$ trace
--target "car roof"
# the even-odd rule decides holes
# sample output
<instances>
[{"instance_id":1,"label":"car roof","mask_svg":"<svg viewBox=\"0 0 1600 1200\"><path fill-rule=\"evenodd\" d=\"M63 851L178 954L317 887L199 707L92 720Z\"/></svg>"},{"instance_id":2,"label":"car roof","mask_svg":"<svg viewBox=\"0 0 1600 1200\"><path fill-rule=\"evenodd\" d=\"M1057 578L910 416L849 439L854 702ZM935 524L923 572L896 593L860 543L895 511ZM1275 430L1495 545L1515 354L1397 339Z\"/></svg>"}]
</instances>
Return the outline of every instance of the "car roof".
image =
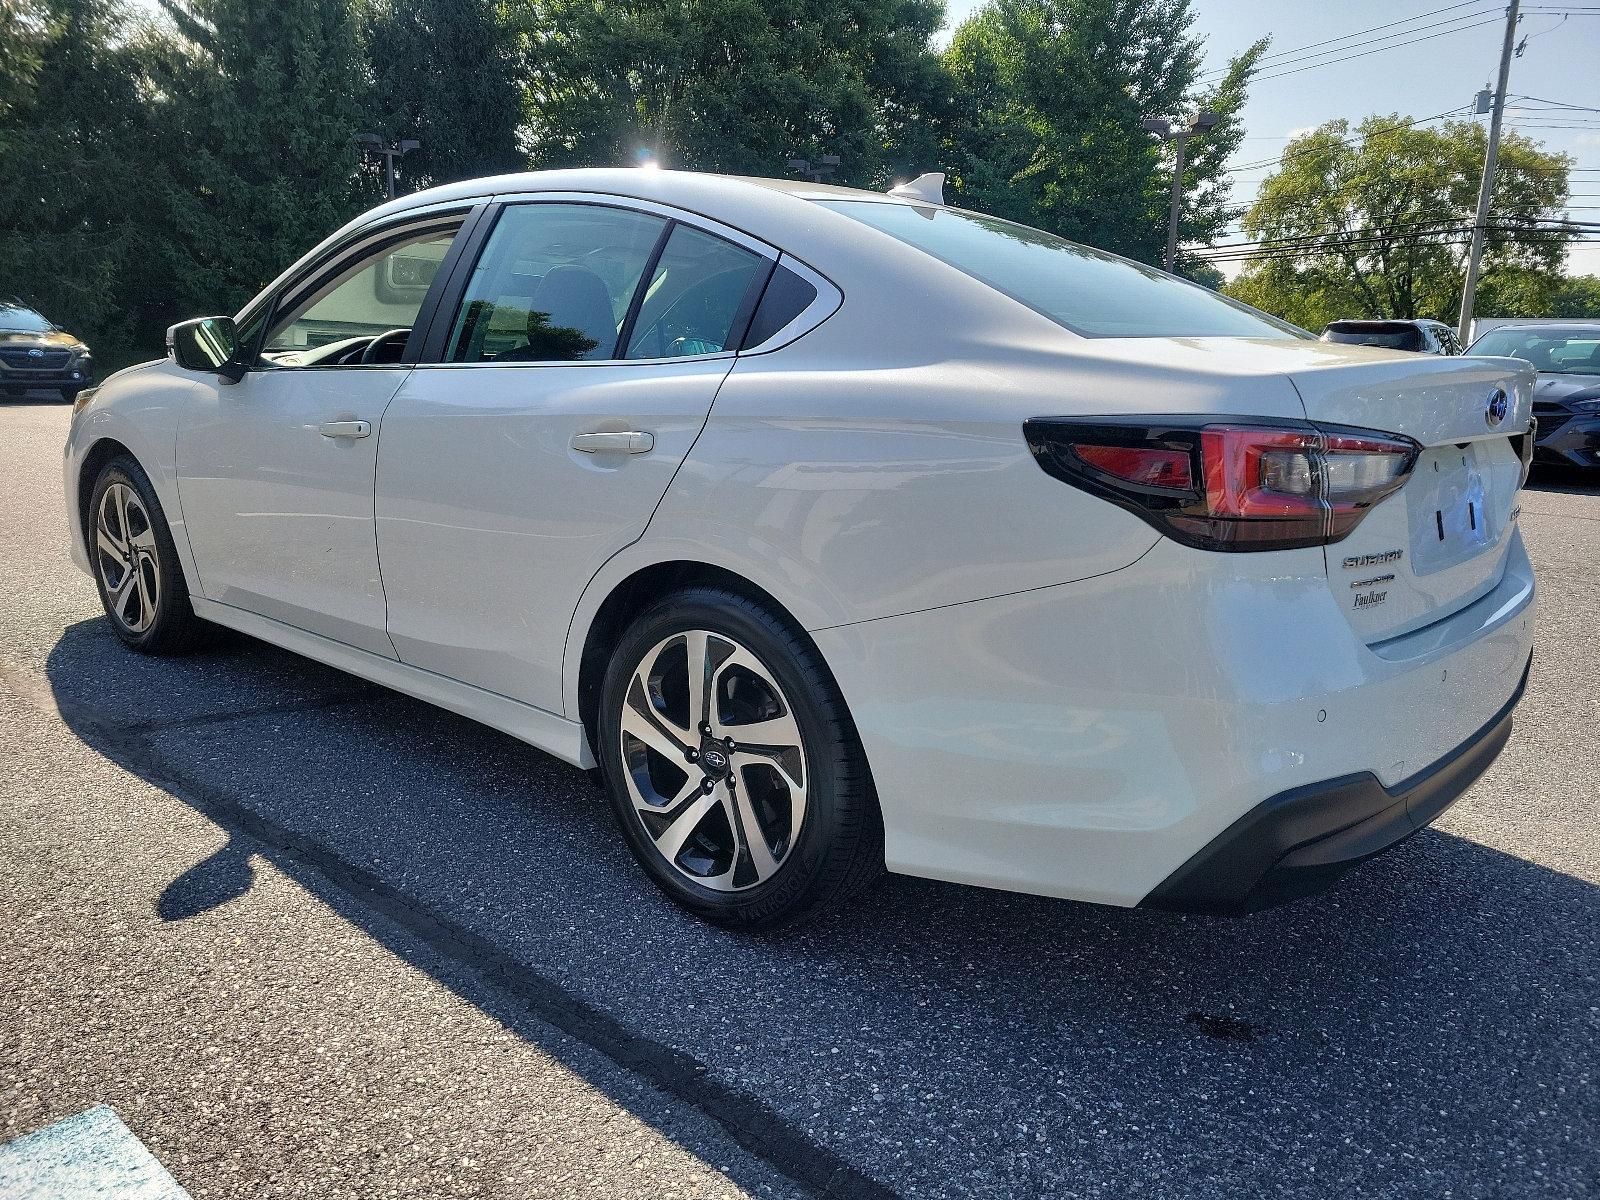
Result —
<instances>
[{"instance_id":1,"label":"car roof","mask_svg":"<svg viewBox=\"0 0 1600 1200\"><path fill-rule=\"evenodd\" d=\"M390 202L373 213L397 213L445 201L544 191L590 191L693 207L691 202L714 190L732 193L758 188L802 199L845 199L900 203L908 202L882 193L805 181L633 167L619 168L580 168L522 172L465 180L416 192Z\"/></svg>"}]
</instances>

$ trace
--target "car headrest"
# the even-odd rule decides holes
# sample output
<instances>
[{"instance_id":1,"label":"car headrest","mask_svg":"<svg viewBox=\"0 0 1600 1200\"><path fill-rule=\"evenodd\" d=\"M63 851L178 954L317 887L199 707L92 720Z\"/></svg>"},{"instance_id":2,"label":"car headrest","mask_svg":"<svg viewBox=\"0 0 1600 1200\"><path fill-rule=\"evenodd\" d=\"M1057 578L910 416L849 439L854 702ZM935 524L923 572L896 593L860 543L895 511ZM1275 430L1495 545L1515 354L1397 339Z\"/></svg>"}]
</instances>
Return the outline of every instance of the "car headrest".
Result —
<instances>
[{"instance_id":1,"label":"car headrest","mask_svg":"<svg viewBox=\"0 0 1600 1200\"><path fill-rule=\"evenodd\" d=\"M609 294L601 278L585 267L563 264L552 269L542 278L530 304L528 331L530 342L548 339L552 330L572 330L594 344L592 348L569 356L579 358L610 357L613 351L617 330Z\"/></svg>"}]
</instances>

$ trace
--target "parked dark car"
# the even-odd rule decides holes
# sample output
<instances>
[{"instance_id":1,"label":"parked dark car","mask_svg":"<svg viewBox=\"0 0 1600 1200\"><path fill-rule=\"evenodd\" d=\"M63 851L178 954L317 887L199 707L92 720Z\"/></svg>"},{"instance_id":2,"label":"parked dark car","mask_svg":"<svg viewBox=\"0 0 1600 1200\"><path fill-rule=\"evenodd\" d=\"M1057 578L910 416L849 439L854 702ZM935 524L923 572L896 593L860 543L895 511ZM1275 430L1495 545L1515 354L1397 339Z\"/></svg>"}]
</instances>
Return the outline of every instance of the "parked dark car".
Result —
<instances>
[{"instance_id":1,"label":"parked dark car","mask_svg":"<svg viewBox=\"0 0 1600 1200\"><path fill-rule=\"evenodd\" d=\"M1534 455L1536 462L1600 470L1600 321L1590 324L1530 325L1504 326L1489 330L1472 343L1468 355L1514 357L1531 363L1539 373L1533 399L1533 412L1537 427Z\"/></svg>"},{"instance_id":2,"label":"parked dark car","mask_svg":"<svg viewBox=\"0 0 1600 1200\"><path fill-rule=\"evenodd\" d=\"M14 298L0 297L0 397L21 397L37 392L57 393L66 402L72 402L89 383L92 366L91 349L75 336L60 328L38 312Z\"/></svg>"},{"instance_id":3,"label":"parked dark car","mask_svg":"<svg viewBox=\"0 0 1600 1200\"><path fill-rule=\"evenodd\" d=\"M1340 320L1329 323L1321 337L1323 342L1366 345L1403 351L1441 355L1456 355L1463 352L1454 328L1438 321L1428 320L1385 320Z\"/></svg>"}]
</instances>

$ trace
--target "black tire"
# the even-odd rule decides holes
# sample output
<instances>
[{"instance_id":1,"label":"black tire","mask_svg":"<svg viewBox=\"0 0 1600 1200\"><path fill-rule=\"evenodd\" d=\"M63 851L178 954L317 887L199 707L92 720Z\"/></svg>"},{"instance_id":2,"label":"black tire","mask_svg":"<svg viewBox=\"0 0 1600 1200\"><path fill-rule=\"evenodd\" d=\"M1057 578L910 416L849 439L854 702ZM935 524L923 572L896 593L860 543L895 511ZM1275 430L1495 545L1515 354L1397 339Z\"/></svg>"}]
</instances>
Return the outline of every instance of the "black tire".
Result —
<instances>
[{"instance_id":1,"label":"black tire","mask_svg":"<svg viewBox=\"0 0 1600 1200\"><path fill-rule=\"evenodd\" d=\"M162 655L185 653L206 642L211 626L194 615L180 562L165 518L147 475L132 457L121 456L108 463L95 480L85 524L86 544L98 591L110 625L124 643L139 653ZM120 612L114 602L110 584L117 581L114 558L99 548L99 516L112 488L125 488L133 493L148 520L130 518L133 535L125 538L131 546L135 539L148 543L130 554L140 573L134 584L136 590L153 597L148 624L126 618L124 613L141 609L138 596L125 598Z\"/></svg>"},{"instance_id":2,"label":"black tire","mask_svg":"<svg viewBox=\"0 0 1600 1200\"><path fill-rule=\"evenodd\" d=\"M883 871L883 827L865 758L845 704L817 651L800 632L756 601L720 588L696 587L663 598L632 622L613 652L603 683L598 718L600 763L611 805L631 852L650 877L672 900L701 918L723 926L750 931L780 927L811 919L853 894ZM805 801L800 827L771 875L734 891L704 886L662 855L630 793L630 767L624 751L623 712L636 672L659 646L690 630L702 630L751 652L781 689L781 701L802 737ZM741 757L718 788L735 779L728 793L731 809L741 780L760 782L762 766ZM633 778L638 779L640 744L630 737L628 752L634 754ZM699 762L674 764L682 771L709 771ZM729 866L725 879L735 880L741 867ZM696 802L692 796L680 809L663 810L677 814ZM748 842L739 852L750 866Z\"/></svg>"},{"instance_id":3,"label":"black tire","mask_svg":"<svg viewBox=\"0 0 1600 1200\"><path fill-rule=\"evenodd\" d=\"M75 403L82 388L74 387L60 389L60 396L63 403L70 405Z\"/></svg>"}]
</instances>

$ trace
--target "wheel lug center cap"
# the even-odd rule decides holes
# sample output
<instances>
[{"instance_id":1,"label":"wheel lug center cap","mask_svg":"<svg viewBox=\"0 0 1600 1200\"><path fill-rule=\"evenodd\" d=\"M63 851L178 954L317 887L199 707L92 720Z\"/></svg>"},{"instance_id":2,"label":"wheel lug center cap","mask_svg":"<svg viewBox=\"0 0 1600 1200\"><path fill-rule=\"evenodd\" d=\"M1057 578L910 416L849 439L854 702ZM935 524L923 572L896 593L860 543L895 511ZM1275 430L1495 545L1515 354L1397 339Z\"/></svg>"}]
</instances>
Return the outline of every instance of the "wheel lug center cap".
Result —
<instances>
[{"instance_id":1,"label":"wheel lug center cap","mask_svg":"<svg viewBox=\"0 0 1600 1200\"><path fill-rule=\"evenodd\" d=\"M700 764L708 775L714 777L719 777L727 773L730 763L728 752L724 746L708 742L702 746L699 755Z\"/></svg>"}]
</instances>

